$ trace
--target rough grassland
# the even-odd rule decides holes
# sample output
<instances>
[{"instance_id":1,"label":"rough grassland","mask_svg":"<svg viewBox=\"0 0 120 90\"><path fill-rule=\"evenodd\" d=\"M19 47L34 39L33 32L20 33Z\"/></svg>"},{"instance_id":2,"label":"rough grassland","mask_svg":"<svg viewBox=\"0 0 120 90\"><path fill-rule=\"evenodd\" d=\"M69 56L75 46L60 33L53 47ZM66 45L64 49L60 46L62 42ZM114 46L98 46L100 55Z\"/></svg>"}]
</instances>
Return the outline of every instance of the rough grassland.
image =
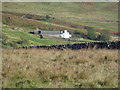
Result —
<instances>
[{"instance_id":1,"label":"rough grassland","mask_svg":"<svg viewBox=\"0 0 120 90\"><path fill-rule=\"evenodd\" d=\"M25 2L27 3L23 2L20 3L16 2L4 2L2 5L3 11L15 12L20 13L30 13L39 15L43 15L50 14L55 17L76 17L87 18L91 18L104 19L117 20L118 18L118 3L110 2L107 3L103 2L99 3L101 2L96 3L92 2L87 2L89 3L85 2L75 3L66 2L68 3L60 2L52 2L54 3L50 2L46 3L42 2L43 3L39 2L35 3L36 2Z\"/></svg>"},{"instance_id":2,"label":"rough grassland","mask_svg":"<svg viewBox=\"0 0 120 90\"><path fill-rule=\"evenodd\" d=\"M23 2L19 3L15 2L4 2L2 5L2 11L14 13L20 13L17 15L30 13L32 14L45 16L46 15L50 15L53 17L57 18L62 17L62 20L64 21L57 20L58 24L57 22L56 24L56 20L52 20L48 22L46 21L38 21L40 22L32 21L30 22L26 19L23 20L22 18L14 17L11 15L4 15L3 13L3 22L5 22L4 18L7 16L11 16L12 18L11 22L6 22L8 25L8 23L14 25L24 27L30 27L32 28L39 27L45 28L50 27L47 29L51 29L54 30L55 28L58 29L66 29L71 31L76 29L72 28L68 22L71 22L75 24L80 24L77 26L88 26L93 27L96 29L102 29L109 30L113 31L118 32L118 23L117 23L94 21L94 19L101 20L109 20L118 21L118 3L116 2L101 2L90 3L92 2L86 3L88 2L84 3L80 2L81 3L54 3L51 2L47 3L38 3L28 2L28 3ZM81 28L78 27L78 30L81 31ZM73 19L75 18L82 18L80 19ZM85 19L91 19L90 21ZM65 21L67 21L67 24L65 24Z\"/></svg>"},{"instance_id":3,"label":"rough grassland","mask_svg":"<svg viewBox=\"0 0 120 90\"><path fill-rule=\"evenodd\" d=\"M3 52L3 74L2 72L3 78L3 87L7 87L8 88L12 87L16 88L23 87L42 87L47 88L54 87L52 88L72 87L81 88L85 87L86 88L91 87L89 88L95 87L100 88L107 87L111 88L118 87L118 51L116 50L96 50L92 49L84 50L75 50L77 51L69 50L62 50L64 51L57 50L53 50L33 49L27 49L29 50L21 49L17 50L9 49L4 49Z\"/></svg>"}]
</instances>

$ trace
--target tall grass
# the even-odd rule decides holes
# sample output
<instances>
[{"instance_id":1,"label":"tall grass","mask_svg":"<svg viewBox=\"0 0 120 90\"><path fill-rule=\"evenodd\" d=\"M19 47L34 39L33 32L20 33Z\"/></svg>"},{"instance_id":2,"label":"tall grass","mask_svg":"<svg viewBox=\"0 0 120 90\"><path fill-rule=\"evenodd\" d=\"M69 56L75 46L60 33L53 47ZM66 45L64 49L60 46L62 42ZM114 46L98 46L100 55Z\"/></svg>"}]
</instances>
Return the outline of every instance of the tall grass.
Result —
<instances>
[{"instance_id":1,"label":"tall grass","mask_svg":"<svg viewBox=\"0 0 120 90\"><path fill-rule=\"evenodd\" d=\"M118 51L116 50L97 50L93 49L83 50L75 50L77 51L69 50L62 50L64 51L57 50L53 50L33 49L26 49L28 50L22 49L17 49L19 50L13 49L4 49L3 52L3 74L2 72L3 78L3 87L7 87L8 88L12 87L17 88L39 87L40 88L73 88L94 88L92 87L99 88L111 88L118 87Z\"/></svg>"}]
</instances>

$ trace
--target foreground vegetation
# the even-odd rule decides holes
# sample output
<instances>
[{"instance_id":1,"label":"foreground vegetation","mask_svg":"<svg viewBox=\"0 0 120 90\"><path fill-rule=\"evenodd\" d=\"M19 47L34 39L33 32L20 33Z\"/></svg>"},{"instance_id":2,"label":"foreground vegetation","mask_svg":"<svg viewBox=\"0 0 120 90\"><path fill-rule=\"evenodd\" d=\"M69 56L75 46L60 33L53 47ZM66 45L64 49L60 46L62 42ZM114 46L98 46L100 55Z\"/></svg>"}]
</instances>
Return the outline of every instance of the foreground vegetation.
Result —
<instances>
[{"instance_id":1,"label":"foreground vegetation","mask_svg":"<svg viewBox=\"0 0 120 90\"><path fill-rule=\"evenodd\" d=\"M22 49L3 49L3 74L2 72L3 78L3 87L6 88L29 88L33 87L46 88L62 88L64 87L71 88L117 88L118 86L118 50L104 50L106 49L100 50L91 49L83 50L75 50L77 51L69 50L62 50L64 51L58 50L53 50L33 49L26 49L28 50Z\"/></svg>"}]
</instances>

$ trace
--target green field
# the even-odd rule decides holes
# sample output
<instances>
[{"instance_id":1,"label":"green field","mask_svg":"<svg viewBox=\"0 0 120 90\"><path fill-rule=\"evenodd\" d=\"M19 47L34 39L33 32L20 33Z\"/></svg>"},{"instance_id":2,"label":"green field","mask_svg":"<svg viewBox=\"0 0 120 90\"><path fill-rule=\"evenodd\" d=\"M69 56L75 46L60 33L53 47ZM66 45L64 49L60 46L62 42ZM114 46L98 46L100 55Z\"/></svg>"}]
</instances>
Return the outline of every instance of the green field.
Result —
<instances>
[{"instance_id":1,"label":"green field","mask_svg":"<svg viewBox=\"0 0 120 90\"><path fill-rule=\"evenodd\" d=\"M93 27L96 29L100 29L109 30L115 32L113 31L118 32L118 23L108 22L101 22L97 21L83 20L84 21L80 20L67 20L65 21L70 21L77 24L84 25L88 26Z\"/></svg>"},{"instance_id":2,"label":"green field","mask_svg":"<svg viewBox=\"0 0 120 90\"><path fill-rule=\"evenodd\" d=\"M16 30L12 30L11 28L13 27L5 26L7 27L3 27L2 33L6 36L7 36L7 42L15 42L20 40L23 39L27 40L28 43L23 44L22 46L30 45L46 45L59 44L63 44L68 43L68 41L64 41L54 40L44 39L40 39L39 36L35 35L28 34L27 32ZM17 46L21 46L22 45L17 44Z\"/></svg>"}]
</instances>

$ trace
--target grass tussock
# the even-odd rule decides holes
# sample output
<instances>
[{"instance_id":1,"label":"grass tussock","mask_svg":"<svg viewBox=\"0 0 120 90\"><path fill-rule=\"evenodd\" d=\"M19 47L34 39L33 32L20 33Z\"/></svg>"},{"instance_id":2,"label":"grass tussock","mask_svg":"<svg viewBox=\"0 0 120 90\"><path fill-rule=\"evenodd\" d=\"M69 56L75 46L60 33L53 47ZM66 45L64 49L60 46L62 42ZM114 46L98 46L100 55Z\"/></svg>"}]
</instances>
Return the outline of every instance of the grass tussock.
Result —
<instances>
[{"instance_id":1,"label":"grass tussock","mask_svg":"<svg viewBox=\"0 0 120 90\"><path fill-rule=\"evenodd\" d=\"M92 87L98 88L102 88L107 87L111 88L118 87L118 51L116 50L96 50L92 49L84 50L75 50L77 51L69 50L62 50L64 51L57 50L53 50L33 49L27 49L29 50L21 49L17 50L9 49L4 49L3 52L3 74L2 72L3 78L3 87L11 87L18 88L37 87L42 88L40 87L48 88L52 87L53 88L61 88L65 87L70 88L94 88Z\"/></svg>"}]
</instances>

